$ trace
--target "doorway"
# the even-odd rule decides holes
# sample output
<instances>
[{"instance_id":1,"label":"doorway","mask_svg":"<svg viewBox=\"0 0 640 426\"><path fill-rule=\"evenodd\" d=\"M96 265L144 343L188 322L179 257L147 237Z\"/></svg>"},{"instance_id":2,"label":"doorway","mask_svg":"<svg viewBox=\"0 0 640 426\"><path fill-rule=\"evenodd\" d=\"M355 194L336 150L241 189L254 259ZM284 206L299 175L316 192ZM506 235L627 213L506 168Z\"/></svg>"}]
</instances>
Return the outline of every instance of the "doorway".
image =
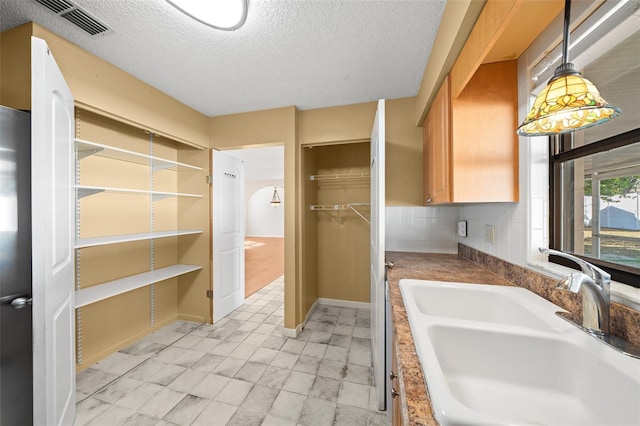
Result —
<instances>
[{"instance_id":1,"label":"doorway","mask_svg":"<svg viewBox=\"0 0 640 426\"><path fill-rule=\"evenodd\" d=\"M223 151L228 154L243 161L245 172L245 289L245 297L251 296L284 274L284 146L273 147L253 148Z\"/></svg>"}]
</instances>

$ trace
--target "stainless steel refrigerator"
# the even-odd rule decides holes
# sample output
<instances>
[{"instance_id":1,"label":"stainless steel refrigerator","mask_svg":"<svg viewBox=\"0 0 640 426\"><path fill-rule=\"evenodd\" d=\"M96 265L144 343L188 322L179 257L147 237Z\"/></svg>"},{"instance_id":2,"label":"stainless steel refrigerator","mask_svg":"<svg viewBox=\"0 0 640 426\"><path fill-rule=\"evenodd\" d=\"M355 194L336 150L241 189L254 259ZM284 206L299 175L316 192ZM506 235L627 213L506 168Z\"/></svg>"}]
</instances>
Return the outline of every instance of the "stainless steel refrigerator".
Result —
<instances>
[{"instance_id":1,"label":"stainless steel refrigerator","mask_svg":"<svg viewBox=\"0 0 640 426\"><path fill-rule=\"evenodd\" d=\"M32 277L31 270L31 122L30 113L14 110L0 105L0 425L30 425L33 421L32 317L31 300Z\"/></svg>"}]
</instances>

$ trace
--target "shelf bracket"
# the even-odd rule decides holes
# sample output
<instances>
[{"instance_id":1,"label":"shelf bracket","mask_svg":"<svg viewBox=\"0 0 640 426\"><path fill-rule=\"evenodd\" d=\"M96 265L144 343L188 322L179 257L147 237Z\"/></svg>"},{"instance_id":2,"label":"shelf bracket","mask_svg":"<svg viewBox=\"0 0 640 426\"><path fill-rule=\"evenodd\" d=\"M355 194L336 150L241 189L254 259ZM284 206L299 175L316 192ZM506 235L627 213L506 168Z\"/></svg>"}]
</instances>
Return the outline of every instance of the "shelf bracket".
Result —
<instances>
[{"instance_id":1,"label":"shelf bracket","mask_svg":"<svg viewBox=\"0 0 640 426\"><path fill-rule=\"evenodd\" d=\"M92 149L78 150L77 153L78 160L80 160L105 150L103 149L105 148L94 148L96 149Z\"/></svg>"},{"instance_id":2,"label":"shelf bracket","mask_svg":"<svg viewBox=\"0 0 640 426\"><path fill-rule=\"evenodd\" d=\"M82 198L99 193L104 192L106 191L104 189L94 188L89 189L87 188L78 188L77 191L77 196L79 199Z\"/></svg>"}]
</instances>

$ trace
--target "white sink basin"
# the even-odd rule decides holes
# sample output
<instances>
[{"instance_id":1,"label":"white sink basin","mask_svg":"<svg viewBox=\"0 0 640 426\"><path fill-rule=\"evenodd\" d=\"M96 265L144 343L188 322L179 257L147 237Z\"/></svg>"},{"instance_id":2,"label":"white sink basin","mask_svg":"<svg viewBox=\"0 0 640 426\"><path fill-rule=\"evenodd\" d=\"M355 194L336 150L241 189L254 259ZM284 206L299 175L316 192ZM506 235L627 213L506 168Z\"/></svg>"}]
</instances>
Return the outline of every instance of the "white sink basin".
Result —
<instances>
[{"instance_id":1,"label":"white sink basin","mask_svg":"<svg viewBox=\"0 0 640 426\"><path fill-rule=\"evenodd\" d=\"M550 321L551 315L562 309L531 292L523 288L481 284L463 284L459 283L413 280L402 280L402 291L421 314L452 319L476 321L519 326L541 328L548 328L557 322Z\"/></svg>"},{"instance_id":2,"label":"white sink basin","mask_svg":"<svg viewBox=\"0 0 640 426\"><path fill-rule=\"evenodd\" d=\"M412 280L400 280L400 287L436 418L441 425L640 425L640 361L619 353L554 314L562 309L523 288Z\"/></svg>"}]
</instances>

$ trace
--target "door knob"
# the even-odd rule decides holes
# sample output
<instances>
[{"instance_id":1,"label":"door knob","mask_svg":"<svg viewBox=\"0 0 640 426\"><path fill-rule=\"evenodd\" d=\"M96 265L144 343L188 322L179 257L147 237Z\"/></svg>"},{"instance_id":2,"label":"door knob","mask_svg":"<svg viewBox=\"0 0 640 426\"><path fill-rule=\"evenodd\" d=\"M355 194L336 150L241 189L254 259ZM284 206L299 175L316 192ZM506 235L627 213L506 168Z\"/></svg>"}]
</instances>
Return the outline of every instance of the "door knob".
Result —
<instances>
[{"instance_id":1,"label":"door knob","mask_svg":"<svg viewBox=\"0 0 640 426\"><path fill-rule=\"evenodd\" d=\"M32 305L32 298L20 297L16 298L11 301L11 307L17 310L22 309L28 305Z\"/></svg>"}]
</instances>

